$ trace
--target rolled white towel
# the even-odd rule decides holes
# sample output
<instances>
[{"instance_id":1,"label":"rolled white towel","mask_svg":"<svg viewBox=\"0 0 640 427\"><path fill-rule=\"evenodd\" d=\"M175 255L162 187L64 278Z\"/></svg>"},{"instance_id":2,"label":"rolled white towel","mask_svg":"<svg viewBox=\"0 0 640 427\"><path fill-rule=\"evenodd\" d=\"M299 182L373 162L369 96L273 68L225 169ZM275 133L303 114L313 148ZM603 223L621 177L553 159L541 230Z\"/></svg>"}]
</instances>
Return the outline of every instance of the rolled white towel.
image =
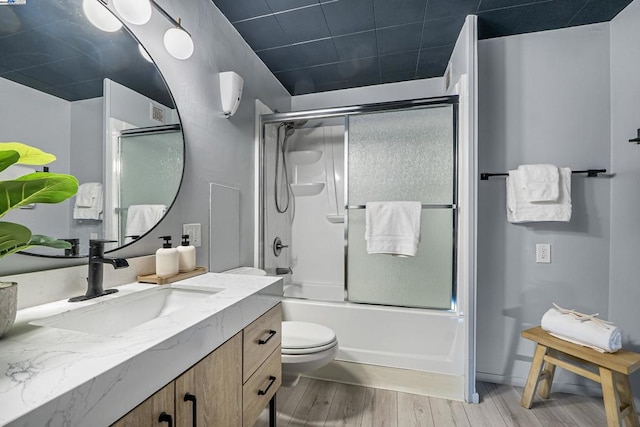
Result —
<instances>
[{"instance_id":1,"label":"rolled white towel","mask_svg":"<svg viewBox=\"0 0 640 427\"><path fill-rule=\"evenodd\" d=\"M621 342L622 336L621 330L617 327L600 319L592 320L588 320L593 316L585 315L558 307L550 309L543 315L541 322L541 327L551 334L559 338L578 344L589 347L601 352L607 352L612 353L622 348Z\"/></svg>"}]
</instances>

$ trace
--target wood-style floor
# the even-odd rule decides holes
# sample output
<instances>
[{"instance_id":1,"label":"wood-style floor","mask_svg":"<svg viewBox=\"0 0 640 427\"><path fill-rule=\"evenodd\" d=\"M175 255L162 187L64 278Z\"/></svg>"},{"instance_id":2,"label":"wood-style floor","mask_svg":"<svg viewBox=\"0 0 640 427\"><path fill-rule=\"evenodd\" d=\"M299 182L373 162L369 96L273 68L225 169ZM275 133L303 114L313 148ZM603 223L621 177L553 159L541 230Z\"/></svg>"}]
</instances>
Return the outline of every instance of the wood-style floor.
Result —
<instances>
[{"instance_id":1,"label":"wood-style floor","mask_svg":"<svg viewBox=\"0 0 640 427\"><path fill-rule=\"evenodd\" d=\"M295 388L281 387L277 394L278 427L309 425L316 426L396 426L400 427L417 426L472 426L495 427L511 426L534 427L569 427L606 426L603 401L599 398L558 393L552 393L550 399L544 400L537 397L531 410L524 409L519 405L522 389L517 387L480 382L477 387L482 402L476 405L411 394L311 379L302 378ZM256 426L268 426L268 412L264 411Z\"/></svg>"}]
</instances>

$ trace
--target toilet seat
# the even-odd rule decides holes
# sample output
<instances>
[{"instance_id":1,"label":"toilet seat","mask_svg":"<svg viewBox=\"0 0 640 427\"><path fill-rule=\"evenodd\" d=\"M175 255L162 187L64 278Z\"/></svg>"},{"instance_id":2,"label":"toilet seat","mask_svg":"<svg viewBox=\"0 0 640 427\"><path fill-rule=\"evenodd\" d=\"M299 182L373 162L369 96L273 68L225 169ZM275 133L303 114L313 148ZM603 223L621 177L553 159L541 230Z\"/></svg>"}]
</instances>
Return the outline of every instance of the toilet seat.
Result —
<instances>
[{"instance_id":1,"label":"toilet seat","mask_svg":"<svg viewBox=\"0 0 640 427\"><path fill-rule=\"evenodd\" d=\"M322 346L305 348L295 349L291 349L282 347L280 352L284 355L297 355L312 354L321 352L332 348L337 345L337 341L332 342Z\"/></svg>"},{"instance_id":2,"label":"toilet seat","mask_svg":"<svg viewBox=\"0 0 640 427\"><path fill-rule=\"evenodd\" d=\"M291 321L282 321L282 354L297 355L318 353L332 348L337 345L337 339L334 331L324 326L307 322Z\"/></svg>"}]
</instances>

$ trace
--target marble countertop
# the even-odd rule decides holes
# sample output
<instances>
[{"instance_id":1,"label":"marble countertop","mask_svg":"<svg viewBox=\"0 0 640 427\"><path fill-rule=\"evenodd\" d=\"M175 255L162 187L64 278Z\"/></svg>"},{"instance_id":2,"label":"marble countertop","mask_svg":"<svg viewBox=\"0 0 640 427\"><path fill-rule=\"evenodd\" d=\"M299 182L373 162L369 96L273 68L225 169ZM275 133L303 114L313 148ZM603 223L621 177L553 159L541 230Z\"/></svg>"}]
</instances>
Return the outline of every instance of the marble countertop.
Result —
<instances>
[{"instance_id":1,"label":"marble countertop","mask_svg":"<svg viewBox=\"0 0 640 427\"><path fill-rule=\"evenodd\" d=\"M64 312L68 310L158 286L133 282L119 287L119 293L80 303L69 303L65 300L20 310L13 328L0 340L0 372L4 373L0 379L0 425L23 426L68 425L72 426L109 425L189 368L280 301L282 294L282 282L281 278L208 273L175 283L176 286L191 285L217 288L222 291L174 312L122 332L108 336L30 325L31 321Z\"/></svg>"}]
</instances>

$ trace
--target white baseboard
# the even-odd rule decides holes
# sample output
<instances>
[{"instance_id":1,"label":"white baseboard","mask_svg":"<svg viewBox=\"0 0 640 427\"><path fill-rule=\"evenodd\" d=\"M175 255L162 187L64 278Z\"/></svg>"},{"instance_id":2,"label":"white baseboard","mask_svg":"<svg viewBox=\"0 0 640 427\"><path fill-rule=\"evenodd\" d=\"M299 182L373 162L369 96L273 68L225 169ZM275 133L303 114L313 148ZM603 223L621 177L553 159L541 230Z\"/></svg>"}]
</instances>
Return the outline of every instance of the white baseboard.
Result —
<instances>
[{"instance_id":1,"label":"white baseboard","mask_svg":"<svg viewBox=\"0 0 640 427\"><path fill-rule=\"evenodd\" d=\"M458 376L387 367L335 360L323 368L304 374L305 377L363 386L403 392L459 401L464 401L464 377Z\"/></svg>"}]
</instances>

